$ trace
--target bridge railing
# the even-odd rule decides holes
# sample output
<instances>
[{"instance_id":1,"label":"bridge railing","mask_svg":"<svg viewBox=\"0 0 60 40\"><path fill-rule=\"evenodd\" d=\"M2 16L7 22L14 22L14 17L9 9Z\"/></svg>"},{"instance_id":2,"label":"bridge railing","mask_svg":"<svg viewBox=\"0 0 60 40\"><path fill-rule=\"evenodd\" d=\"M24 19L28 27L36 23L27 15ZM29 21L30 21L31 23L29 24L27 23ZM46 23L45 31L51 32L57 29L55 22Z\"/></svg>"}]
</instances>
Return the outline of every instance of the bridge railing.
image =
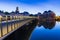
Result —
<instances>
[{"instance_id":1,"label":"bridge railing","mask_svg":"<svg viewBox=\"0 0 60 40\"><path fill-rule=\"evenodd\" d=\"M9 16L5 15L7 16L0 16L0 38L12 31L19 27L22 20L31 19L31 18L35 18L36 17L24 16Z\"/></svg>"},{"instance_id":2,"label":"bridge railing","mask_svg":"<svg viewBox=\"0 0 60 40\"><path fill-rule=\"evenodd\" d=\"M18 24L16 23L15 22L19 22L15 20L18 20L15 16L14 20L12 16L10 16L10 19L8 16L2 17L0 15L0 37L2 37L10 32L16 28ZM12 21L12 22L11 23L11 21ZM13 21L14 21L14 22L13 22Z\"/></svg>"}]
</instances>

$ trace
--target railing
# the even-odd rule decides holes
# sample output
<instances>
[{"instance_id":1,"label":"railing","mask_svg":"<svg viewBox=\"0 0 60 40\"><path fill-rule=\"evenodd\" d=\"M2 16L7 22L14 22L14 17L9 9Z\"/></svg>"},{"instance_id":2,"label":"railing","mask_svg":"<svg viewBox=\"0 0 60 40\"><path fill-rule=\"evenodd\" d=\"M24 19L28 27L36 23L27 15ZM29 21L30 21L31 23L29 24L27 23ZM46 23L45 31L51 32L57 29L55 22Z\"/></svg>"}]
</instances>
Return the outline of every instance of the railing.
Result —
<instances>
[{"instance_id":1,"label":"railing","mask_svg":"<svg viewBox=\"0 0 60 40\"><path fill-rule=\"evenodd\" d=\"M13 20L11 15L9 20L8 21L8 17L7 15L4 19L4 22L2 17L1 16L0 21L0 37L2 37L11 31L15 29L19 26L19 22L21 21L19 21L20 19L21 18L16 18L16 16Z\"/></svg>"},{"instance_id":2,"label":"railing","mask_svg":"<svg viewBox=\"0 0 60 40\"><path fill-rule=\"evenodd\" d=\"M32 17L19 16L13 16L7 17L9 16L1 17L0 15L0 37L2 37L15 29L19 27L22 20L24 20L32 18Z\"/></svg>"}]
</instances>

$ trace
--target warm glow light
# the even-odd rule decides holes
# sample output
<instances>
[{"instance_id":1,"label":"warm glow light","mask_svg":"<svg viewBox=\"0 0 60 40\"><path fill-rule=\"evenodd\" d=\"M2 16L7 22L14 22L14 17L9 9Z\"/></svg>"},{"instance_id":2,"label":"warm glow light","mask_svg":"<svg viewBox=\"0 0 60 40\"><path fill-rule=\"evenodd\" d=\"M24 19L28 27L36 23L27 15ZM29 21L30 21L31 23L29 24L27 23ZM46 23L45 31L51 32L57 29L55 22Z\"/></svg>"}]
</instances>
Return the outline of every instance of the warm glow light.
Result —
<instances>
[{"instance_id":1,"label":"warm glow light","mask_svg":"<svg viewBox=\"0 0 60 40\"><path fill-rule=\"evenodd\" d=\"M1 18L2 18L1 14L0 17Z\"/></svg>"}]
</instances>

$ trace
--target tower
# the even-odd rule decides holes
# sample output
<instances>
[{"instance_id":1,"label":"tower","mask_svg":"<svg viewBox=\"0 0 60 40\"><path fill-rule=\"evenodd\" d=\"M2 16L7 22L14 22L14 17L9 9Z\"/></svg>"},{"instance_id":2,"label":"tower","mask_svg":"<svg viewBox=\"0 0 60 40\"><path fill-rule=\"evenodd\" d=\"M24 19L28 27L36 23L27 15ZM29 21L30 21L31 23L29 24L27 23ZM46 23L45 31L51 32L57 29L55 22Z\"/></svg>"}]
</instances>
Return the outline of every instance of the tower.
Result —
<instances>
[{"instance_id":1,"label":"tower","mask_svg":"<svg viewBox=\"0 0 60 40\"><path fill-rule=\"evenodd\" d=\"M19 12L19 7L16 7L16 11L15 11L17 15Z\"/></svg>"}]
</instances>

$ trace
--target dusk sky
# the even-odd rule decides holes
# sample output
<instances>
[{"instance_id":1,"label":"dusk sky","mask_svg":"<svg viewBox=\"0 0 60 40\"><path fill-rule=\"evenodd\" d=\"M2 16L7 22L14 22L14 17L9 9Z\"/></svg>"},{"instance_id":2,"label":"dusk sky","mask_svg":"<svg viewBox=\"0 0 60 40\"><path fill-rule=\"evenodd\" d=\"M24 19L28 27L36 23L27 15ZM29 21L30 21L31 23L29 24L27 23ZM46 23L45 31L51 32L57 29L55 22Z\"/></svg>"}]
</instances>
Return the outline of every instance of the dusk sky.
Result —
<instances>
[{"instance_id":1,"label":"dusk sky","mask_svg":"<svg viewBox=\"0 0 60 40\"><path fill-rule=\"evenodd\" d=\"M30 13L31 14L37 14L39 12L43 13L43 12L47 10L51 10L57 14L55 15L60 15L60 0L0 0L0 10L11 12L11 11L15 11L16 7L18 6L19 7L19 11L22 12L26 11Z\"/></svg>"}]
</instances>

